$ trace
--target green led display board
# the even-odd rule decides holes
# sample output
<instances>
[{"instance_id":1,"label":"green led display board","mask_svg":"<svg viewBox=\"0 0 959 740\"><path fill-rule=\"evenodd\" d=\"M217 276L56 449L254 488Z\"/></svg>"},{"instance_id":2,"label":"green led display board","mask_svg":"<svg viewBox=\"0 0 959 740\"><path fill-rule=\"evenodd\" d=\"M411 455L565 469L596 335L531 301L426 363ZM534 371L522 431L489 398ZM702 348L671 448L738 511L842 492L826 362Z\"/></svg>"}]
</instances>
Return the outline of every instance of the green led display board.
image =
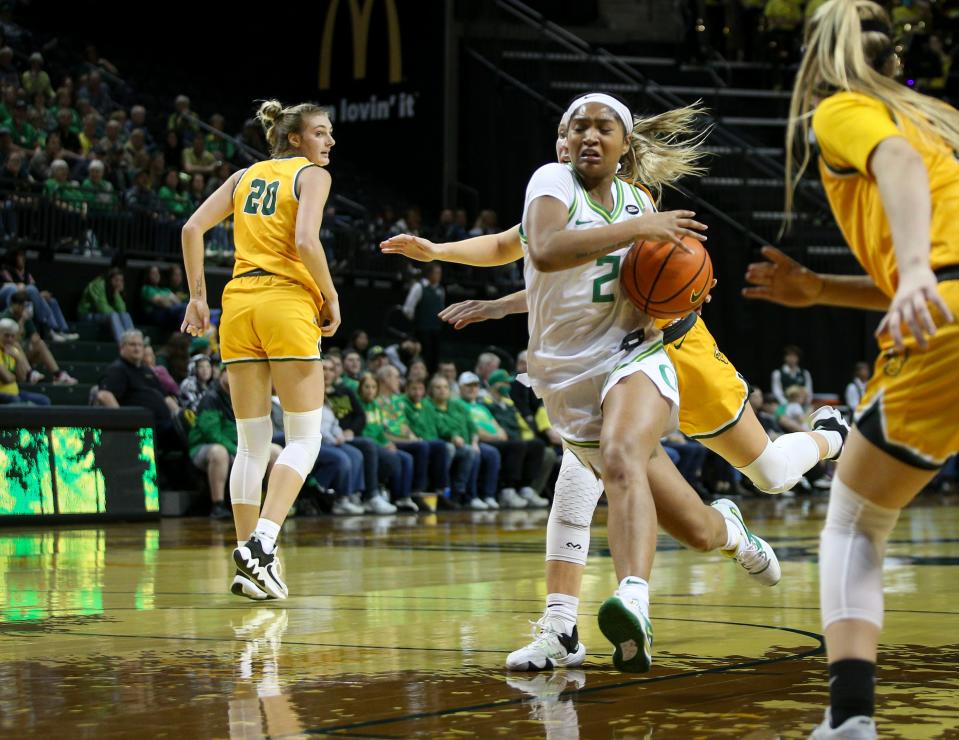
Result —
<instances>
[{"instance_id":1,"label":"green led display board","mask_svg":"<svg viewBox=\"0 0 959 740\"><path fill-rule=\"evenodd\" d=\"M154 432L149 426L125 429L105 428L96 425L68 426L11 426L0 425L0 516L6 520L39 516L94 517L107 515L112 517L157 515L159 511L159 495L154 450Z\"/></svg>"}]
</instances>

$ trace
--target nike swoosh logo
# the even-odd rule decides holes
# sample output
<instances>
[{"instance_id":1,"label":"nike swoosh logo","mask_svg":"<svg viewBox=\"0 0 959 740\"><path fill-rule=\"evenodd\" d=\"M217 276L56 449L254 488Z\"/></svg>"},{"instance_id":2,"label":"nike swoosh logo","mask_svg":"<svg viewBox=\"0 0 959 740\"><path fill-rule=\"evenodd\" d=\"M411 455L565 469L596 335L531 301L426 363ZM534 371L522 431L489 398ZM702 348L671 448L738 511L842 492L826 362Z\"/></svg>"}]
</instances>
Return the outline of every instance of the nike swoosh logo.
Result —
<instances>
[{"instance_id":1,"label":"nike swoosh logo","mask_svg":"<svg viewBox=\"0 0 959 740\"><path fill-rule=\"evenodd\" d=\"M699 298L702 296L705 291L705 287L697 293L695 290L691 293L690 302L694 304L698 302Z\"/></svg>"},{"instance_id":2,"label":"nike swoosh logo","mask_svg":"<svg viewBox=\"0 0 959 740\"><path fill-rule=\"evenodd\" d=\"M687 335L684 335L678 342L673 345L675 349L680 350L685 340Z\"/></svg>"},{"instance_id":3,"label":"nike swoosh logo","mask_svg":"<svg viewBox=\"0 0 959 740\"><path fill-rule=\"evenodd\" d=\"M580 221L582 220L577 220L575 221L575 225L582 225L592 223L592 222L591 218L590 220L586 220Z\"/></svg>"}]
</instances>

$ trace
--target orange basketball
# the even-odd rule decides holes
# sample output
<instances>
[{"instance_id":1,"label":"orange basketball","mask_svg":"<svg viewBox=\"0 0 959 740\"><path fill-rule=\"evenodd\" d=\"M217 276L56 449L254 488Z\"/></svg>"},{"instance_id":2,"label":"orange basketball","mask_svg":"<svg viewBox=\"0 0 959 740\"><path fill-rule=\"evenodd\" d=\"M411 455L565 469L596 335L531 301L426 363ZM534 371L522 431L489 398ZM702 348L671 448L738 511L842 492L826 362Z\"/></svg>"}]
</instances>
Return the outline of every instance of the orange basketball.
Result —
<instances>
[{"instance_id":1,"label":"orange basketball","mask_svg":"<svg viewBox=\"0 0 959 740\"><path fill-rule=\"evenodd\" d=\"M699 307L708 295L713 279L713 270L710 257L700 241L686 235L681 240L686 249L669 242L655 242L644 241L633 245L623 261L620 278L622 288L628 298L639 310L653 317L667 319L678 318Z\"/></svg>"}]
</instances>

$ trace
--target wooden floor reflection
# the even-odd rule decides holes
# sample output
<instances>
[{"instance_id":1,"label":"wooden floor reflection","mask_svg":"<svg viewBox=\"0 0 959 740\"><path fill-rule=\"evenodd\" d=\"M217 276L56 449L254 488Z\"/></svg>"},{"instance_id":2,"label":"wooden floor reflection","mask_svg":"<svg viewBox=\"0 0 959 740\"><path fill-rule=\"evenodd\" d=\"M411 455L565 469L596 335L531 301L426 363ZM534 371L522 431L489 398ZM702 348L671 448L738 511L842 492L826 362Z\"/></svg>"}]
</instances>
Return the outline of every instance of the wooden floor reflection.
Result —
<instances>
[{"instance_id":1,"label":"wooden floor reflection","mask_svg":"<svg viewBox=\"0 0 959 740\"><path fill-rule=\"evenodd\" d=\"M282 551L292 598L257 605L230 596L232 529L207 520L168 520L159 525L128 524L48 530L0 529L0 736L56 738L289 738L323 735L351 737L670 738L800 738L818 722L827 697L817 604L816 544L825 504L780 498L742 504L756 531L778 548L784 577L774 590L755 586L724 557L687 552L663 537L653 580L654 669L644 676L615 673L593 615L614 584L602 511L594 528L591 562L584 585L581 631L590 656L584 670L535 675L507 674L501 667L506 653L527 641L529 622L541 613L544 513L510 512L437 516L290 520L283 534ZM959 509L931 496L903 514L887 558L887 624L879 683L881 736L913 738L959 737L959 608L956 604Z\"/></svg>"}]
</instances>

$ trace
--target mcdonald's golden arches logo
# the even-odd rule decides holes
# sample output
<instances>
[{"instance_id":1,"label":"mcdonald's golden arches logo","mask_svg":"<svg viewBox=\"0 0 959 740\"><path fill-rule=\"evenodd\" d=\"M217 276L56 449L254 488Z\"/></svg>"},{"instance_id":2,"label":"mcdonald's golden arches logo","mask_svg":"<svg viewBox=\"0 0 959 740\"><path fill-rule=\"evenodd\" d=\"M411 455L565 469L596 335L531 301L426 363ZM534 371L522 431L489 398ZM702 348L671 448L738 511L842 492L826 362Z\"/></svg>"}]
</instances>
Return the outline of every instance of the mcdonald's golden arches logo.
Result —
<instances>
[{"instance_id":1,"label":"mcdonald's golden arches logo","mask_svg":"<svg viewBox=\"0 0 959 740\"><path fill-rule=\"evenodd\" d=\"M367 72L367 55L371 15L377 0L348 0L352 32L353 60L353 80L365 80ZM401 36L395 0L383 0L386 9L387 31L389 83L398 83L402 77ZM330 88L333 45L333 39L340 0L329 0L322 37L319 71L319 89L325 90Z\"/></svg>"}]
</instances>

